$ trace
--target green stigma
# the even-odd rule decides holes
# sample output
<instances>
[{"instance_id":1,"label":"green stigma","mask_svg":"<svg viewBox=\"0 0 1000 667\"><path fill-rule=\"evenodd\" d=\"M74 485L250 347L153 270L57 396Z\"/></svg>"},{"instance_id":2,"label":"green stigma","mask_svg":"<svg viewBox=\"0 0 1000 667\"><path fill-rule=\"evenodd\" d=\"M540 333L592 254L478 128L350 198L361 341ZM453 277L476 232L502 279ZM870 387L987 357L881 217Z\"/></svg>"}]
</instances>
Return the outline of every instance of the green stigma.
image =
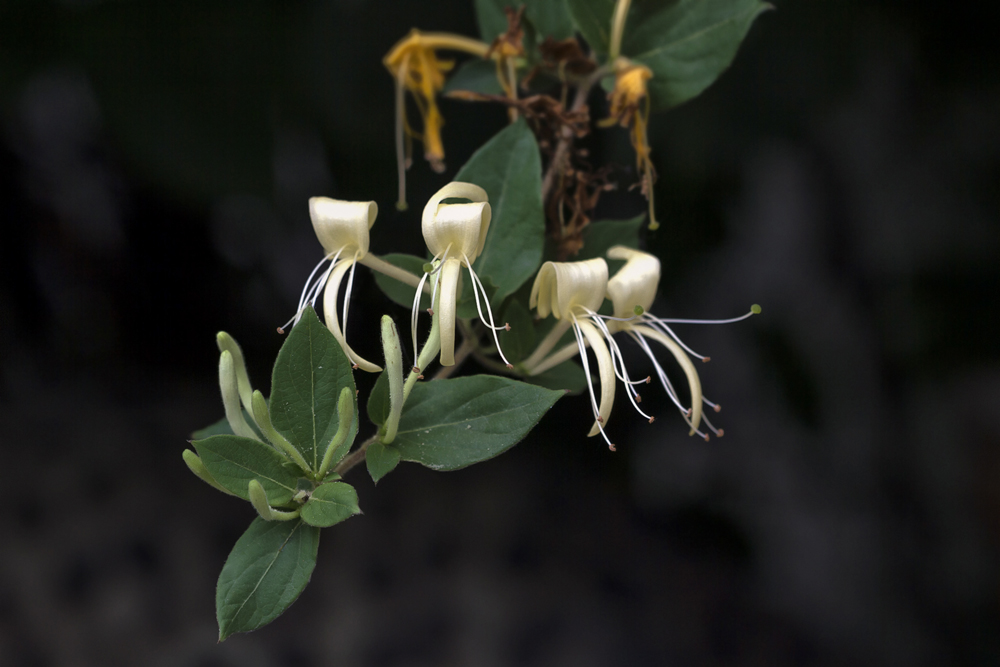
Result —
<instances>
[{"instance_id":1,"label":"green stigma","mask_svg":"<svg viewBox=\"0 0 1000 667\"><path fill-rule=\"evenodd\" d=\"M428 263L423 264L422 268L425 273L430 273L434 270L434 266L433 264L428 262Z\"/></svg>"},{"instance_id":2,"label":"green stigma","mask_svg":"<svg viewBox=\"0 0 1000 667\"><path fill-rule=\"evenodd\" d=\"M640 305L636 305L633 310L635 316L640 316L645 313L644 312L644 308Z\"/></svg>"},{"instance_id":3,"label":"green stigma","mask_svg":"<svg viewBox=\"0 0 1000 667\"><path fill-rule=\"evenodd\" d=\"M751 312L755 315L757 315L761 313L761 306L757 304L753 304L751 307Z\"/></svg>"}]
</instances>

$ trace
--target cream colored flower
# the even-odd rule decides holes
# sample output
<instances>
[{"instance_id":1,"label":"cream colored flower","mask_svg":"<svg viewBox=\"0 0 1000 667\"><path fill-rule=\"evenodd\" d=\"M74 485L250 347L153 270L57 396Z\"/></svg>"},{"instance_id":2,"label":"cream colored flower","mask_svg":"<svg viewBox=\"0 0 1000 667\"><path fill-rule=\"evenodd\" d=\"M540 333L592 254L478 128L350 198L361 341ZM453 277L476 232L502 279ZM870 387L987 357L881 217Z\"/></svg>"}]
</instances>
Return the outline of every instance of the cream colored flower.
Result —
<instances>
[{"instance_id":1,"label":"cream colored flower","mask_svg":"<svg viewBox=\"0 0 1000 667\"><path fill-rule=\"evenodd\" d=\"M424 281L433 276L432 311L436 309L440 324L440 363L445 366L454 365L456 313L461 271L463 265L469 274L478 311L483 324L490 329L500 350L496 332L508 327L495 326L487 293L472 266L484 247L491 219L491 209L486 191L471 183L453 182L441 188L427 203L422 214L422 232L428 248L433 255L432 264L434 268L423 276L417 289L411 315L411 328L416 351L416 326L419 309L419 303ZM468 199L469 203L441 203L446 199ZM500 351L501 357L508 367L512 367ZM486 317L483 313L482 302L486 307Z\"/></svg>"},{"instance_id":2,"label":"cream colored flower","mask_svg":"<svg viewBox=\"0 0 1000 667\"><path fill-rule=\"evenodd\" d=\"M539 317L555 316L558 322L531 356L522 363L530 375L537 375L579 353L586 377L595 421L588 435L601 434L611 449L615 449L604 430L613 408L616 376L628 385L632 384L620 362L620 351L597 312L604 300L608 279L608 269L605 260L598 258L579 262L546 262L541 268L533 284L529 305L537 310ZM586 349L589 345L597 361L600 384L600 399L595 395ZM576 339L575 346L571 344L546 358L547 354L569 328L573 329Z\"/></svg>"},{"instance_id":3,"label":"cream colored flower","mask_svg":"<svg viewBox=\"0 0 1000 667\"><path fill-rule=\"evenodd\" d=\"M610 333L622 331L637 342L653 364L660 382L689 425L690 433L708 439L708 434L698 429L702 422L714 434L721 438L723 431L713 425L703 413L703 403L717 412L722 408L703 396L700 379L689 354L706 362L710 359L698 354L685 345L668 325L676 323L707 324L712 323L728 323L740 321L760 312L759 306L754 305L749 313L740 317L724 320L689 320L657 318L648 312L653 302L660 277L660 262L655 256L623 246L616 246L609 249L607 254L610 259L626 260L625 264L608 283L607 292L614 305L614 317L603 318ZM688 381L691 397L690 408L684 405L649 345L649 339L659 343L668 349L682 368Z\"/></svg>"},{"instance_id":4,"label":"cream colored flower","mask_svg":"<svg viewBox=\"0 0 1000 667\"><path fill-rule=\"evenodd\" d=\"M297 323L306 305L314 305L320 294L325 289L323 305L327 325L352 363L357 367L369 372L380 372L381 367L360 357L348 344L345 337L355 266L369 251L369 230L373 225L378 213L378 206L374 201L360 202L338 200L324 197L314 197L309 200L310 215L315 232L326 253L311 273L302 292L296 314L286 325ZM341 316L338 318L338 303L340 287L345 275L348 279ZM329 260L329 265L323 272L319 272Z\"/></svg>"}]
</instances>

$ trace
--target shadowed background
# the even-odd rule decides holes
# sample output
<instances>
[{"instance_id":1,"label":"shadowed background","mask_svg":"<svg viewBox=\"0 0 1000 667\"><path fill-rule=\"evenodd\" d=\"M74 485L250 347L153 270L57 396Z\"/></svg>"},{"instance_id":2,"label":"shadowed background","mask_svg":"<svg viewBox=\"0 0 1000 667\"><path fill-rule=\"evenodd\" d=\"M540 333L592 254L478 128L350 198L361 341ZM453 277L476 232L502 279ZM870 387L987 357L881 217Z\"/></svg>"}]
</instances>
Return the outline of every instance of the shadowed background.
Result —
<instances>
[{"instance_id":1,"label":"shadowed background","mask_svg":"<svg viewBox=\"0 0 1000 667\"><path fill-rule=\"evenodd\" d=\"M405 463L375 489L361 468L351 474L366 515L324 532L313 582L284 617L256 633L215 644L214 582L229 550L254 515L249 504L220 495L189 474L179 456L191 431L221 417L213 334L225 328L243 344L255 384L264 386L303 281L321 254L307 215L309 195L378 201L372 250L420 252L419 207L506 119L501 109L443 101L448 172L437 176L418 158L409 174L411 211L396 213L392 83L380 57L412 27L475 35L475 15L468 3L291 2L6 1L0 8L0 426L4 458L0 488L0 664L7 665L840 665L999 664L998 541L1000 530L1000 372L996 299L1000 282L1000 59L994 45L998 11L981 2L951 10L942 3L787 0L759 18L730 70L702 96L651 121L661 230L644 241L665 263L656 314L671 317L730 317L760 302L764 314L738 326L684 328L684 340L714 361L699 368L708 396L721 403L726 437L707 444L687 437L682 422L659 394L660 418L650 427L620 404L609 427L617 453L586 437L585 398L562 400L529 439L496 461L445 475ZM358 272L349 336L362 356L378 359L377 316L386 311L405 324L407 313L382 298L368 273ZM617 164L623 187L635 180L625 131L597 131L594 154ZM630 218L644 203L624 189L603 199L600 217ZM373 380L361 375L362 398Z\"/></svg>"}]
</instances>

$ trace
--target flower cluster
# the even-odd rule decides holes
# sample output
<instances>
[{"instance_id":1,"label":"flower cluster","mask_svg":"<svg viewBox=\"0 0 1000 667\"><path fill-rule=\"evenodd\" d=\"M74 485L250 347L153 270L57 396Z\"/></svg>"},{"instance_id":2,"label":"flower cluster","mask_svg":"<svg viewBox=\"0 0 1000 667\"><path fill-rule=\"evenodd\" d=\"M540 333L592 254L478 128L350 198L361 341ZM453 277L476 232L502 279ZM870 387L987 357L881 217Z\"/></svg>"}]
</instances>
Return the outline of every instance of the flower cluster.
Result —
<instances>
[{"instance_id":1,"label":"flower cluster","mask_svg":"<svg viewBox=\"0 0 1000 667\"><path fill-rule=\"evenodd\" d=\"M356 368L377 373L382 368L362 357L347 344L345 333L355 267L360 262L416 287L411 314L411 331L415 356L421 295L431 292L429 313L435 318L433 348L424 351L422 365L439 349L441 366L454 366L457 313L464 267L482 325L490 331L506 370L533 377L579 355L585 373L594 420L589 436L601 434L612 450L614 446L604 430L614 406L616 380L624 384L632 407L651 423L655 418L643 411L637 385L651 382L651 377L631 378L615 334L629 338L650 358L659 382L690 428L690 434L709 439L709 432L721 437L724 433L705 416L705 405L717 412L721 408L703 395L700 379L691 357L708 361L682 342L670 325L737 322L761 311L756 304L747 315L726 320L690 320L658 318L649 312L660 280L660 262L655 256L624 246L611 247L607 253L609 259L624 260L624 265L612 277L603 257L577 262L545 262L539 270L532 287L529 304L540 318L554 317L555 323L533 353L514 369L501 350L497 332L510 327L495 324L489 298L473 264L483 251L493 214L485 190L471 183L453 182L440 189L424 206L421 225L425 242L432 257L419 279L368 254L369 234L378 212L375 202L350 202L319 197L309 200L314 229L326 253L306 281L293 322L297 321L306 305L315 303L322 293L326 324ZM654 353L653 343L666 348L681 367L688 384L690 402L686 405ZM588 347L597 363L598 392L591 378ZM613 315L599 313L606 298L612 302ZM347 285L341 309L339 292L345 277ZM573 340L555 350L569 331ZM417 363L412 370L417 374L422 371Z\"/></svg>"}]
</instances>

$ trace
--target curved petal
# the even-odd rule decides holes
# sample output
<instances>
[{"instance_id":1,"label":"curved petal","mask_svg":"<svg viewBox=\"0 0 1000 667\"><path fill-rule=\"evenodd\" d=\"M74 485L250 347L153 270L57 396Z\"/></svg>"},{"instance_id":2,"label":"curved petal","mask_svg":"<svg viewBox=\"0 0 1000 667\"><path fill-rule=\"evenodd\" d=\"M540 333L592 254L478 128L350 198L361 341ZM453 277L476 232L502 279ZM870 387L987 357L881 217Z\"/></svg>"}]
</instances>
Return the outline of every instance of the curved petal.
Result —
<instances>
[{"instance_id":1,"label":"curved petal","mask_svg":"<svg viewBox=\"0 0 1000 667\"><path fill-rule=\"evenodd\" d=\"M339 322L337 304L339 293L340 285L346 272L351 268L353 260L343 260L336 265L332 271L325 287L323 308L327 326L335 337L350 360L363 370L369 372L379 372L383 369L376 364L366 360L356 353L348 344Z\"/></svg>"},{"instance_id":2,"label":"curved petal","mask_svg":"<svg viewBox=\"0 0 1000 667\"><path fill-rule=\"evenodd\" d=\"M442 366L454 366L456 304L460 272L462 265L460 260L453 258L448 258L440 269L441 273L438 302L436 310L439 314L441 350L440 355L440 362Z\"/></svg>"},{"instance_id":3,"label":"curved petal","mask_svg":"<svg viewBox=\"0 0 1000 667\"><path fill-rule=\"evenodd\" d=\"M567 319L579 309L596 312L604 301L608 278L607 264L601 257L589 260L577 262L546 262L541 268L534 282L528 306L536 308L540 317L546 317L550 312L558 319Z\"/></svg>"},{"instance_id":4,"label":"curved petal","mask_svg":"<svg viewBox=\"0 0 1000 667\"><path fill-rule=\"evenodd\" d=\"M465 255L471 264L483 250L491 219L491 210L485 190L473 184L453 181L442 188L429 199L422 213L422 232L428 248L434 256L442 256L447 248L451 245L451 252L457 256ZM451 198L469 199L473 203L441 204L442 201Z\"/></svg>"},{"instance_id":5,"label":"curved petal","mask_svg":"<svg viewBox=\"0 0 1000 667\"><path fill-rule=\"evenodd\" d=\"M601 386L601 395L599 404L598 413L602 420L602 424L606 426L613 406L615 391L615 372L611 356L602 335L590 321L582 320L577 323L598 361L598 367ZM589 436L597 435L600 431L596 421L588 435Z\"/></svg>"},{"instance_id":6,"label":"curved petal","mask_svg":"<svg viewBox=\"0 0 1000 667\"><path fill-rule=\"evenodd\" d=\"M685 351L670 337L648 326L640 325L631 327L634 331L647 338L655 340L669 349L684 371L688 381L692 400L690 420L691 430L689 435L693 435L699 426L702 415L703 400L700 379L692 361Z\"/></svg>"},{"instance_id":7,"label":"curved petal","mask_svg":"<svg viewBox=\"0 0 1000 667\"><path fill-rule=\"evenodd\" d=\"M328 255L339 252L352 254L357 251L360 257L366 255L369 247L369 230L373 225L378 213L377 204L373 201L364 202L337 200L325 197L314 197L309 199L310 216L317 236Z\"/></svg>"},{"instance_id":8,"label":"curved petal","mask_svg":"<svg viewBox=\"0 0 1000 667\"><path fill-rule=\"evenodd\" d=\"M622 246L614 246L607 251L607 256L612 259L626 260L626 264L608 281L607 293L614 305L614 317L625 318L633 316L635 305L641 306L646 312L650 309L654 300L660 278L660 260L653 255ZM610 326L618 322L608 322Z\"/></svg>"}]
</instances>

